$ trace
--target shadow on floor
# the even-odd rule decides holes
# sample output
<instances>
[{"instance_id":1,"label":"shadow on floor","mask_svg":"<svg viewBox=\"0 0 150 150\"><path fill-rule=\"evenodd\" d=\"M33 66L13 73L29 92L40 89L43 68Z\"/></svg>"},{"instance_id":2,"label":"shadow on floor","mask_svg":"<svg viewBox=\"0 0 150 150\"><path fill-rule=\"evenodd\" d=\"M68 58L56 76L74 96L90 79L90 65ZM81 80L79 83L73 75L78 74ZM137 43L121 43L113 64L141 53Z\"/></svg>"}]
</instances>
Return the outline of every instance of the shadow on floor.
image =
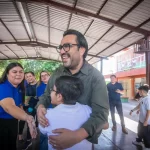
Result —
<instances>
[{"instance_id":1,"label":"shadow on floor","mask_svg":"<svg viewBox=\"0 0 150 150\"><path fill-rule=\"evenodd\" d=\"M118 123L117 125L117 129L114 133L111 129L112 125L111 123L111 120L109 120L110 124L110 128L108 130L104 130L99 138L98 142L99 143L95 145L95 150L142 150L142 148L141 147L137 147L131 143L134 141L136 137L136 133L132 132L133 131L128 130L128 134L126 136L123 132L122 134L122 129L120 125ZM38 134L37 138L32 141L33 142L32 146L29 147L28 150L39 150L39 132L38 130ZM19 144L18 142L18 150L22 150L22 148L23 144ZM26 124L23 133L25 139L26 137Z\"/></svg>"}]
</instances>

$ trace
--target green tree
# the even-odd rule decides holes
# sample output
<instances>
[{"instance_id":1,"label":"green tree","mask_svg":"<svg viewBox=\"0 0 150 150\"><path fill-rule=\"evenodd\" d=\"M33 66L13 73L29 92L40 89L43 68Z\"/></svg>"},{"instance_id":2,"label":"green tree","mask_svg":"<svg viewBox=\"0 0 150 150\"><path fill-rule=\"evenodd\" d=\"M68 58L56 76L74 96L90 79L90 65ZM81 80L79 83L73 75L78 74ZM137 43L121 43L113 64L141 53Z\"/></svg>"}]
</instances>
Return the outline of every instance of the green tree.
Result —
<instances>
[{"instance_id":1,"label":"green tree","mask_svg":"<svg viewBox=\"0 0 150 150\"><path fill-rule=\"evenodd\" d=\"M44 70L45 71L49 71L47 72L53 73L55 69L59 67L62 64L59 62L54 61L42 60L37 60L25 59L21 59L19 60L1 60L0 63L0 76L1 76L4 70L9 63L13 62L17 62L21 64L23 64L21 65L25 68L24 69L25 72L32 71L35 73L36 77L36 78L40 78L39 77L40 72Z\"/></svg>"}]
</instances>

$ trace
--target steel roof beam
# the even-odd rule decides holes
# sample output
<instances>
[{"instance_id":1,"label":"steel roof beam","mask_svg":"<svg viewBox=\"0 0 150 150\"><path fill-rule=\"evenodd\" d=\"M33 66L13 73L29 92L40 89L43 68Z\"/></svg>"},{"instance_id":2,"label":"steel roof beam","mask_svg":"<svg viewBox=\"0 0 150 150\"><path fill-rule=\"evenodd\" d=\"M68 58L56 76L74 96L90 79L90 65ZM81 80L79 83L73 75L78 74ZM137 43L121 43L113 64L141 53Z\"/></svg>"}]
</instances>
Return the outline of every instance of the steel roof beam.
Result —
<instances>
[{"instance_id":1,"label":"steel roof beam","mask_svg":"<svg viewBox=\"0 0 150 150\"><path fill-rule=\"evenodd\" d=\"M23 46L20 46L22 50L23 50L27 57L28 57L28 55L22 47Z\"/></svg>"},{"instance_id":2,"label":"steel roof beam","mask_svg":"<svg viewBox=\"0 0 150 150\"><path fill-rule=\"evenodd\" d=\"M116 22L119 22L124 18L137 7L145 0L138 0L137 4L136 2L124 15Z\"/></svg>"},{"instance_id":3,"label":"steel roof beam","mask_svg":"<svg viewBox=\"0 0 150 150\"><path fill-rule=\"evenodd\" d=\"M22 3L21 3L26 17L28 23L31 33L33 35L33 39L34 37L37 42L37 40L36 36L33 26L30 15L27 4L26 2Z\"/></svg>"},{"instance_id":4,"label":"steel roof beam","mask_svg":"<svg viewBox=\"0 0 150 150\"><path fill-rule=\"evenodd\" d=\"M20 57L15 53L13 53L15 52L11 50L13 49L9 49L11 48L7 45L5 45L18 59Z\"/></svg>"},{"instance_id":5,"label":"steel roof beam","mask_svg":"<svg viewBox=\"0 0 150 150\"><path fill-rule=\"evenodd\" d=\"M98 10L97 15L99 15L101 11L104 7L108 1L109 0L105 0L105 1L102 5L100 9Z\"/></svg>"},{"instance_id":6,"label":"steel roof beam","mask_svg":"<svg viewBox=\"0 0 150 150\"><path fill-rule=\"evenodd\" d=\"M72 17L72 13L71 12L70 17L68 23L67 29L68 31L71 21ZM75 0L75 3L73 8L75 8L77 4L78 0Z\"/></svg>"},{"instance_id":7,"label":"steel roof beam","mask_svg":"<svg viewBox=\"0 0 150 150\"><path fill-rule=\"evenodd\" d=\"M98 55L103 52L108 48L110 47L125 37L131 33L133 32L131 31L129 32L119 39L106 48L97 54ZM135 28L140 28L143 24L142 22L140 25ZM147 22L149 22L150 18L148 20L144 21L144 23Z\"/></svg>"},{"instance_id":8,"label":"steel roof beam","mask_svg":"<svg viewBox=\"0 0 150 150\"><path fill-rule=\"evenodd\" d=\"M14 36L5 24L0 17L0 21L3 25L13 38L16 42L17 42L16 38Z\"/></svg>"},{"instance_id":9,"label":"steel roof beam","mask_svg":"<svg viewBox=\"0 0 150 150\"><path fill-rule=\"evenodd\" d=\"M9 59L9 57L5 55L1 50L0 53L1 54L5 56L5 57Z\"/></svg>"},{"instance_id":10,"label":"steel roof beam","mask_svg":"<svg viewBox=\"0 0 150 150\"><path fill-rule=\"evenodd\" d=\"M16 1L25 2L29 2L33 3L34 2L39 3L37 2L42 3L48 5L52 5L61 9L63 9L69 12L74 13L80 13L84 15L99 19L103 20L110 23L115 26L116 26L129 30L139 33L146 35L150 35L150 31L144 30L145 29L135 28L136 27L125 23L119 22L119 23L116 21L112 19L102 16L86 11L82 10L78 8L74 8L70 6L63 4L50 0L18 0Z\"/></svg>"},{"instance_id":11,"label":"steel roof beam","mask_svg":"<svg viewBox=\"0 0 150 150\"><path fill-rule=\"evenodd\" d=\"M50 17L49 12L50 14L49 7L48 5L47 8L47 13L48 25L48 40L50 46Z\"/></svg>"},{"instance_id":12,"label":"steel roof beam","mask_svg":"<svg viewBox=\"0 0 150 150\"><path fill-rule=\"evenodd\" d=\"M16 42L1 42L0 45L3 44L17 44L19 46L24 46L37 47L41 46L42 47L49 48L47 47L56 48L56 46L49 44L51 45L39 42L26 41L22 42L24 41L18 42L20 41ZM105 57L97 56L92 54L88 54L88 56L99 58L107 59Z\"/></svg>"},{"instance_id":13,"label":"steel roof beam","mask_svg":"<svg viewBox=\"0 0 150 150\"><path fill-rule=\"evenodd\" d=\"M50 47L55 48L56 48L56 46L43 43L34 41L20 41L16 42L0 42L0 46L2 44L17 44L19 46L26 46L35 47L40 46L44 48Z\"/></svg>"},{"instance_id":14,"label":"steel roof beam","mask_svg":"<svg viewBox=\"0 0 150 150\"><path fill-rule=\"evenodd\" d=\"M97 13L97 15L99 15L101 11L106 4L108 0L105 0L105 1L100 8ZM91 23L89 25L86 30L84 34L84 36L92 25L94 21L94 19L92 19Z\"/></svg>"},{"instance_id":15,"label":"steel roof beam","mask_svg":"<svg viewBox=\"0 0 150 150\"><path fill-rule=\"evenodd\" d=\"M145 0L140 0L136 3L134 3L136 4L132 6L121 18L117 21L118 23L124 18L138 6ZM110 28L109 28L107 32L103 34L103 36L98 39L89 49L89 50L103 38L114 26L114 25ZM121 38L121 39L130 34L132 32L128 32L130 33L124 34L126 35ZM93 58L88 59L90 60ZM142 25L141 24L141 26L142 26ZM119 40L120 40L120 39L119 38ZM102 51L101 50L101 52L102 52Z\"/></svg>"},{"instance_id":16,"label":"steel roof beam","mask_svg":"<svg viewBox=\"0 0 150 150\"><path fill-rule=\"evenodd\" d=\"M51 61L58 62L62 63L60 62L62 61L50 59L42 57L30 57L26 58L16 58L2 59L0 57L0 60L14 60L15 59L16 60L25 59L38 60L46 60Z\"/></svg>"},{"instance_id":17,"label":"steel roof beam","mask_svg":"<svg viewBox=\"0 0 150 150\"><path fill-rule=\"evenodd\" d=\"M21 15L19 10L15 1L13 0L13 3L17 12L22 23L26 32L29 39L31 42L31 39L28 32L24 22Z\"/></svg>"}]
</instances>

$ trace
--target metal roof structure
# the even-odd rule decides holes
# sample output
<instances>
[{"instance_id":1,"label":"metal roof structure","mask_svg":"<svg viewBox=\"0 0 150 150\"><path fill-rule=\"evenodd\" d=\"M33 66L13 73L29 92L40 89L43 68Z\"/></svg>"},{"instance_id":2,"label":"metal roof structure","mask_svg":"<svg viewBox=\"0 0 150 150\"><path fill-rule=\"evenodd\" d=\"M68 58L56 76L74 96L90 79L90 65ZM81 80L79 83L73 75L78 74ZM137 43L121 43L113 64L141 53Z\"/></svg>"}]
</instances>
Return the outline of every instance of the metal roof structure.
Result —
<instances>
[{"instance_id":1,"label":"metal roof structure","mask_svg":"<svg viewBox=\"0 0 150 150\"><path fill-rule=\"evenodd\" d=\"M68 29L75 29L79 31L84 34L87 40L89 47L88 55L86 59L90 64L93 64L100 60L101 57L108 57L116 53L133 44L139 40L146 37L150 36L150 0L0 0L0 60L6 59L37 58L52 60L61 61L61 59L55 48L55 47L59 45L63 35L64 31Z\"/></svg>"}]
</instances>

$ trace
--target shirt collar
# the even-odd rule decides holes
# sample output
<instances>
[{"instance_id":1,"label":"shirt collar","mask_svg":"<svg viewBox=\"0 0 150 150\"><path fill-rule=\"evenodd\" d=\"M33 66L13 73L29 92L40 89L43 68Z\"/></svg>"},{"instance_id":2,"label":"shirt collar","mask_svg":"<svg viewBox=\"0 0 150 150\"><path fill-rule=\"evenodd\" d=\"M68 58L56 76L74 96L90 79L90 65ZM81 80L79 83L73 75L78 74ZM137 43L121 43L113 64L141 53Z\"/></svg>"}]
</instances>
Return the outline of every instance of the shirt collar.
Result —
<instances>
[{"instance_id":1,"label":"shirt collar","mask_svg":"<svg viewBox=\"0 0 150 150\"><path fill-rule=\"evenodd\" d=\"M6 84L10 85L12 88L19 89L20 86L19 85L16 87L15 87L7 80L6 79Z\"/></svg>"},{"instance_id":2,"label":"shirt collar","mask_svg":"<svg viewBox=\"0 0 150 150\"><path fill-rule=\"evenodd\" d=\"M83 65L79 71L86 75L88 75L88 74L89 66L88 68L89 65L87 61L84 61ZM70 74L71 74L69 70L68 69L64 67L64 72L66 72Z\"/></svg>"}]
</instances>

